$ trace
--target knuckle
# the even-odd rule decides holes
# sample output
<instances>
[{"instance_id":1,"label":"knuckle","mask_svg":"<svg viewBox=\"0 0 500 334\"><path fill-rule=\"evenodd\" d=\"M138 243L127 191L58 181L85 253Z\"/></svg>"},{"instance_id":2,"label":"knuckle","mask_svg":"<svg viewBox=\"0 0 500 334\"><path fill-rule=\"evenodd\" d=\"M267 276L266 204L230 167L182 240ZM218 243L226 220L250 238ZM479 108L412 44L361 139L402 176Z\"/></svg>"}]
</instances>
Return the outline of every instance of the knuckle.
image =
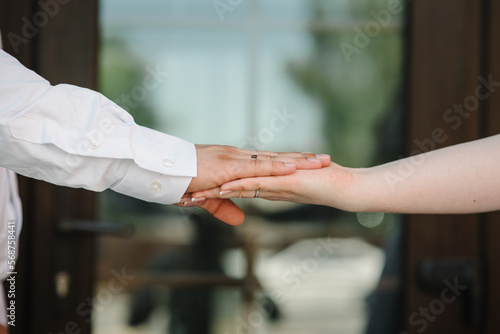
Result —
<instances>
[{"instance_id":1,"label":"knuckle","mask_svg":"<svg viewBox=\"0 0 500 334\"><path fill-rule=\"evenodd\" d=\"M284 164L283 162L279 161L273 161L272 167L276 169L277 169L281 168Z\"/></svg>"},{"instance_id":2,"label":"knuckle","mask_svg":"<svg viewBox=\"0 0 500 334\"><path fill-rule=\"evenodd\" d=\"M277 156L267 156L269 160L274 162L276 161L281 157Z\"/></svg>"}]
</instances>

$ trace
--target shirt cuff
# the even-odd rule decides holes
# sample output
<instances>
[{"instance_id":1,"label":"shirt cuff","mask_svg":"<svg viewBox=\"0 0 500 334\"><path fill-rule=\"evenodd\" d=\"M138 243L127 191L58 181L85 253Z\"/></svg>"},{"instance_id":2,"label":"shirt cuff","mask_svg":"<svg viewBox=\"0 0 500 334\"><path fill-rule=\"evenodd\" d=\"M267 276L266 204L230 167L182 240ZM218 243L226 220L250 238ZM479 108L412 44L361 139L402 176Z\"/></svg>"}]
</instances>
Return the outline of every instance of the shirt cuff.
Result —
<instances>
[{"instance_id":1,"label":"shirt cuff","mask_svg":"<svg viewBox=\"0 0 500 334\"><path fill-rule=\"evenodd\" d=\"M140 199L145 201L163 204L171 204L178 203L185 192L193 177L179 176L174 176L166 175L146 170L134 163L130 162L128 170L122 180L117 184L112 186L111 189L117 192Z\"/></svg>"},{"instance_id":2,"label":"shirt cuff","mask_svg":"<svg viewBox=\"0 0 500 334\"><path fill-rule=\"evenodd\" d=\"M128 163L122 164L120 174L125 176L110 188L115 191L150 202L165 204L178 203L186 191L193 177L197 177L197 162L195 145L182 139L147 128L135 125L134 129L133 142L134 159ZM122 170L128 166L127 170Z\"/></svg>"},{"instance_id":3,"label":"shirt cuff","mask_svg":"<svg viewBox=\"0 0 500 334\"><path fill-rule=\"evenodd\" d=\"M197 176L196 150L195 145L180 138L173 136L151 129L141 126L135 125L130 127L131 131L130 140L133 153L133 159L138 166L145 169L162 174L172 176L194 177Z\"/></svg>"}]
</instances>

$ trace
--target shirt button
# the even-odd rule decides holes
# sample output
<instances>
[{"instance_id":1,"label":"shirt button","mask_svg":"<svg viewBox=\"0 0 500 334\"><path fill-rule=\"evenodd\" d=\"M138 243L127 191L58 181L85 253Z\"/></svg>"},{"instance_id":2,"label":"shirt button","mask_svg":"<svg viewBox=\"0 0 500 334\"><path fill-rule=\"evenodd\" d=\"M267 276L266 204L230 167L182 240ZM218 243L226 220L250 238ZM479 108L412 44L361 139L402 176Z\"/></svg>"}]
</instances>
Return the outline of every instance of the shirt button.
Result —
<instances>
[{"instance_id":1,"label":"shirt button","mask_svg":"<svg viewBox=\"0 0 500 334\"><path fill-rule=\"evenodd\" d=\"M165 167L170 168L174 166L174 161L169 159L163 159L162 163Z\"/></svg>"},{"instance_id":2,"label":"shirt button","mask_svg":"<svg viewBox=\"0 0 500 334\"><path fill-rule=\"evenodd\" d=\"M93 140L89 142L91 143L89 144L91 149L96 149L99 145L99 143L97 141Z\"/></svg>"},{"instance_id":3,"label":"shirt button","mask_svg":"<svg viewBox=\"0 0 500 334\"><path fill-rule=\"evenodd\" d=\"M161 192L162 188L161 184L158 182L152 182L150 185L150 189L153 193L157 193Z\"/></svg>"}]
</instances>

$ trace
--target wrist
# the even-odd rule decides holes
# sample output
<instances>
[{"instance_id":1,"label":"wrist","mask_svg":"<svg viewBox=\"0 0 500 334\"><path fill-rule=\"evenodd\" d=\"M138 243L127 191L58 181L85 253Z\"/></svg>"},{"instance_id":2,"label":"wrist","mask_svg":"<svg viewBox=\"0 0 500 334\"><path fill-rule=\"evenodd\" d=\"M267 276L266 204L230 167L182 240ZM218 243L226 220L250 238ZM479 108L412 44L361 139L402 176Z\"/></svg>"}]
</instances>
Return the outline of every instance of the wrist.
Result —
<instances>
[{"instance_id":1,"label":"wrist","mask_svg":"<svg viewBox=\"0 0 500 334\"><path fill-rule=\"evenodd\" d=\"M373 185L371 174L371 168L346 168L346 172L351 176L341 200L344 206L341 209L352 212L376 212L373 193L374 183Z\"/></svg>"}]
</instances>

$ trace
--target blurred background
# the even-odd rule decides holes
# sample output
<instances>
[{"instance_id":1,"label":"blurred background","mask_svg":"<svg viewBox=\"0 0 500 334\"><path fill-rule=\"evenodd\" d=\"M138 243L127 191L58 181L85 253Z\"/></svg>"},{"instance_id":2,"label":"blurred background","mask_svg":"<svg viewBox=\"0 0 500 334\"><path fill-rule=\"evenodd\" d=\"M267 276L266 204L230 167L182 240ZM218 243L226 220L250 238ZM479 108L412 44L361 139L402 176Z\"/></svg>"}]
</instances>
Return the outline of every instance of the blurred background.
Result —
<instances>
[{"instance_id":1,"label":"blurred background","mask_svg":"<svg viewBox=\"0 0 500 334\"><path fill-rule=\"evenodd\" d=\"M20 0L0 2L0 26L5 51L54 84L68 83L100 91L132 113L137 122L201 144L228 144L253 149L330 153L335 161L346 166L363 167L500 133L500 94L494 91L500 76L500 1L492 0L350 0L148 0L138 1L126 0ZM248 216L244 225L232 228L199 211L147 204L107 192L100 194L18 177L24 220L16 269L16 326L9 328L11 334L46 333L169 333L173 334L238 333L357 333L496 334L500 332L499 212L469 215L409 215L401 216L378 213L345 213L330 208L253 200L239 201ZM486 89L492 92L464 119L458 127L450 126L449 111ZM446 141L435 144L432 138L436 130L445 132Z\"/></svg>"},{"instance_id":2,"label":"blurred background","mask_svg":"<svg viewBox=\"0 0 500 334\"><path fill-rule=\"evenodd\" d=\"M132 114L137 123L201 144L224 144L258 150L330 153L334 161L345 166L364 167L396 159L403 153L403 83L405 10L390 14L388 0L168 0L101 0L99 6L100 41L98 83L100 91ZM375 213L348 213L325 207L249 200L238 201L248 215L245 224L239 227L229 227L197 210L149 204L109 192L99 195L99 219L124 223L133 231L128 238L101 236L98 240L98 270L92 313L94 333L289 333L373 333L378 321L390 326L391 320L376 311L382 307L396 319L399 296L398 244L401 216ZM109 283L121 269L134 277L117 292L109 295Z\"/></svg>"}]
</instances>

